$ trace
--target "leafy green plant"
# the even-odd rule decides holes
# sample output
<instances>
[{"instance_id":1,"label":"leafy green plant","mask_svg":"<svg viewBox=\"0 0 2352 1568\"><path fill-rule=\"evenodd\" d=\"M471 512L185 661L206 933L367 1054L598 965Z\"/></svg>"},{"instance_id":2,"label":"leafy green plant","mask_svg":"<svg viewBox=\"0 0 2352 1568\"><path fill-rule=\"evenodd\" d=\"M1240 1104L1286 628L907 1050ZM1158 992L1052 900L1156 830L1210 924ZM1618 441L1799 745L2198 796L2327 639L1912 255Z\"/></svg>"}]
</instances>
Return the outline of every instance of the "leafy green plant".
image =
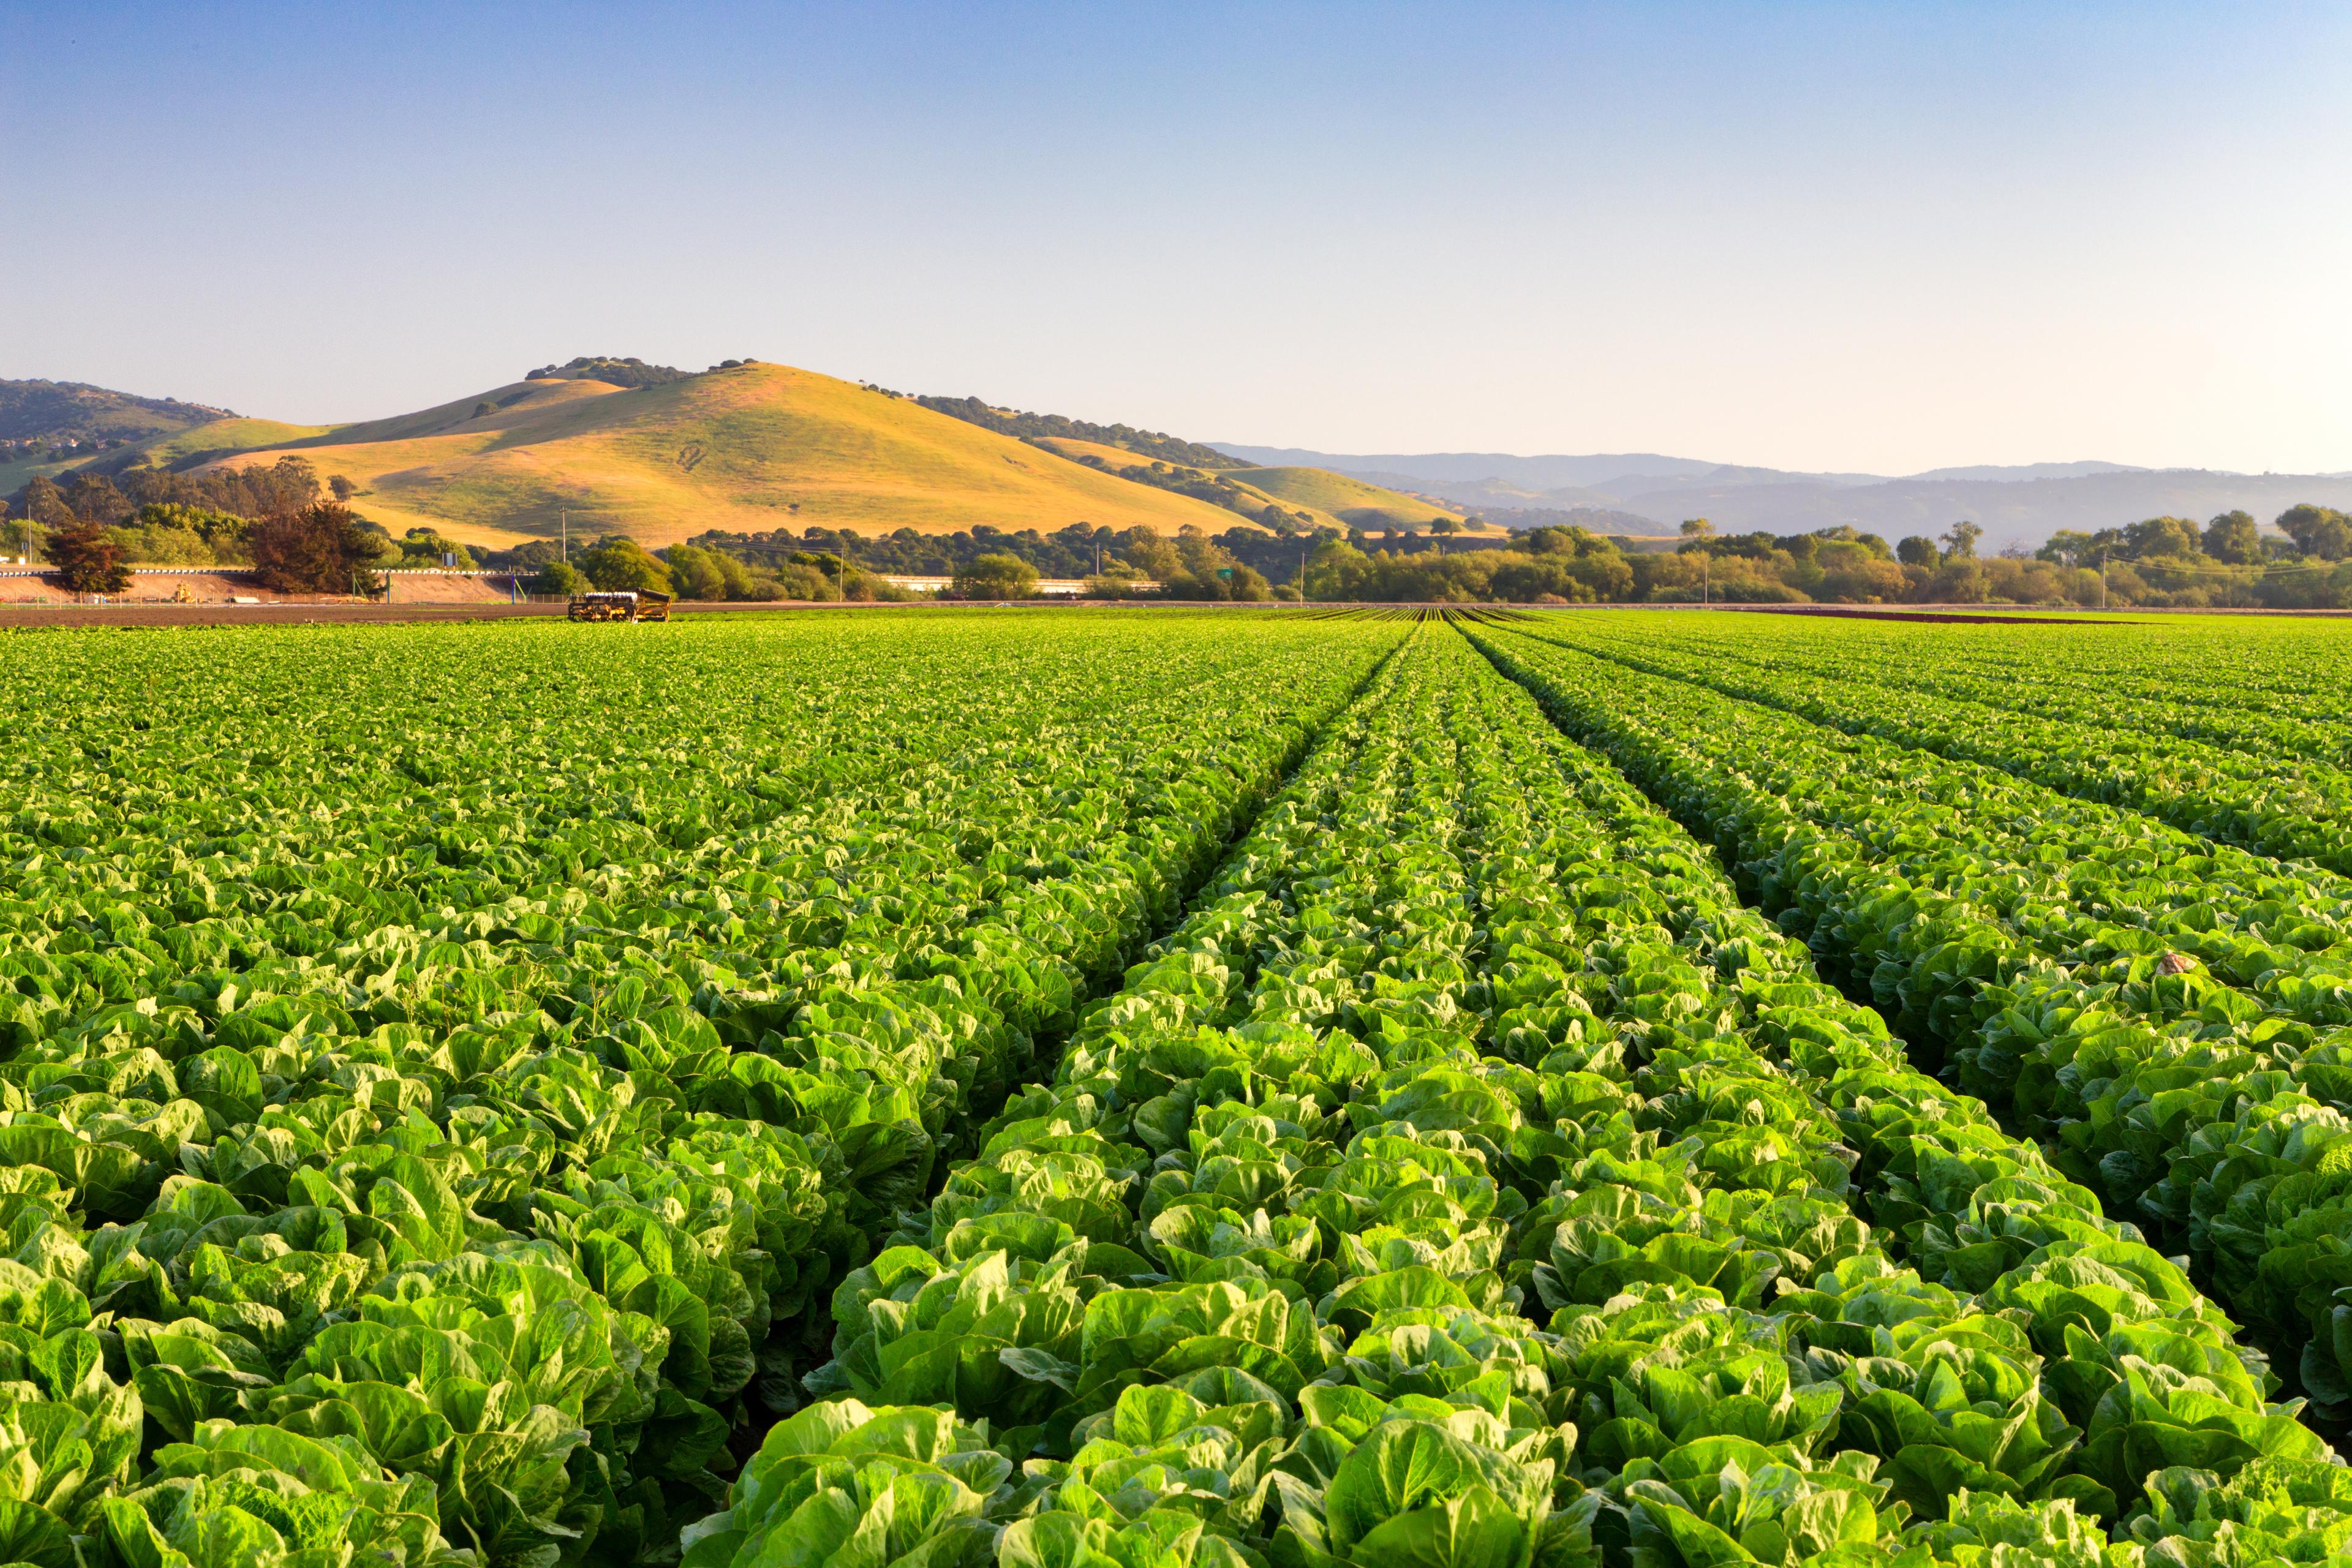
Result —
<instances>
[{"instance_id":1,"label":"leafy green plant","mask_svg":"<svg viewBox=\"0 0 2352 1568\"><path fill-rule=\"evenodd\" d=\"M372 663L328 638L302 671L234 677L210 739L62 731L5 833L26 896L0 902L1 1347L21 1492L0 1497L26 1561L332 1560L364 1536L415 1561L1143 1564L1963 1563L2125 1556L2196 1562L2251 1542L2289 1562L2322 1556L2338 1523L2325 1445L2161 1241L2185 1225L2278 1310L2331 1310L2335 1055L2314 1022L2256 1005L2214 940L2186 967L2152 944L2200 935L2184 902L2038 903L2003 892L2019 853L1990 825L1947 861L1935 837L1813 829L1901 777L1808 753L1820 788L1797 797L1715 772L1655 687L1588 688L1574 655L1527 637L1391 622L1125 622L1075 634L1023 616L840 625L862 657L919 646L941 673L878 705L816 633L686 623L660 658L603 644L575 710L604 715L593 746L549 726L474 742L494 700L478 657L404 631L404 727L286 737L268 710ZM1963 1073L2011 1074L2038 1142L1915 1065L1885 1018L1825 983L1866 954L1891 1015ZM1544 718L1532 686L1688 815L1717 810L1735 848L1783 834L1734 869ZM2175 879L2205 864L2159 835L2081 859L2066 887L2118 889L2134 845ZM716 716L693 744L607 700L620 679ZM564 713L577 632L541 626L520 668ZM783 649L803 667L787 701L754 677ZM1745 905L1736 877L1768 879L1780 924ZM2106 1207L2154 1152L2137 1207ZM2247 942L2302 932L2282 908Z\"/></svg>"}]
</instances>

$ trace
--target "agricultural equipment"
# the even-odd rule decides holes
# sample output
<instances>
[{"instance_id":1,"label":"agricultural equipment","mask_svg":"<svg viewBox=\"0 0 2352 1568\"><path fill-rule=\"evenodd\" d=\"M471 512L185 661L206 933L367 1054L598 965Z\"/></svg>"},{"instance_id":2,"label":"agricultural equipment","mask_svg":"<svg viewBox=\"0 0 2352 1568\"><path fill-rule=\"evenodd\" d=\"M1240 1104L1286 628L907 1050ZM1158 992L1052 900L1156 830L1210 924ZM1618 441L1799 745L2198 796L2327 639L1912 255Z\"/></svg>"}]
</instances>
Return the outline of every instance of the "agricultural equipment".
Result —
<instances>
[{"instance_id":1,"label":"agricultural equipment","mask_svg":"<svg viewBox=\"0 0 2352 1568\"><path fill-rule=\"evenodd\" d=\"M566 616L572 621L651 621L667 622L674 596L650 590L594 592L572 595Z\"/></svg>"}]
</instances>

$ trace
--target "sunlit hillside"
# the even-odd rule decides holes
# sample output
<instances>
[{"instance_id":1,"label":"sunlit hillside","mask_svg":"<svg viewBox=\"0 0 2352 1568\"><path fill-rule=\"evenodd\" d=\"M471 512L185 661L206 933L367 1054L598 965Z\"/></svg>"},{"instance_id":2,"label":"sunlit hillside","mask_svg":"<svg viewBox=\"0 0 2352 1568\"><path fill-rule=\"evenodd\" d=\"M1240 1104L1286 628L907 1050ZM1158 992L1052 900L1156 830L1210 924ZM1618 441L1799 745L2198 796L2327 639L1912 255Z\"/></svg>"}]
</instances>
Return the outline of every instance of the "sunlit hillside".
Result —
<instances>
[{"instance_id":1,"label":"sunlit hillside","mask_svg":"<svg viewBox=\"0 0 2352 1568\"><path fill-rule=\"evenodd\" d=\"M879 534L907 527L931 533L987 526L1052 531L1075 523L1172 531L1189 523L1219 532L1239 521L1223 509L1079 467L1013 439L848 382L789 366L749 364L630 391L593 381L542 380L517 383L411 415L360 424L220 459L229 464L268 463L290 450L360 486L354 506L395 533L427 525L465 540L493 543L556 534L566 514L574 536L620 531L658 546L712 529L751 532L819 525Z\"/></svg>"}]
</instances>

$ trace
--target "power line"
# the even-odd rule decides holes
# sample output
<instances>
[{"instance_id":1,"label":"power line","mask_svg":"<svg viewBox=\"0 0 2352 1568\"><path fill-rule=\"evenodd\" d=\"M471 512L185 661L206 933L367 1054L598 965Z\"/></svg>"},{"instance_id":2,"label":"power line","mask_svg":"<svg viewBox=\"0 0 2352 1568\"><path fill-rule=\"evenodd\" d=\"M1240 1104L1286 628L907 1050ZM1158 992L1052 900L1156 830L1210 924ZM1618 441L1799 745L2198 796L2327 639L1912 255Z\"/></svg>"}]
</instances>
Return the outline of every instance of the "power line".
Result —
<instances>
[{"instance_id":1,"label":"power line","mask_svg":"<svg viewBox=\"0 0 2352 1568\"><path fill-rule=\"evenodd\" d=\"M2221 564L2204 566L2154 561L2123 562L2139 572L2161 572L2179 574L2225 576L2237 581L2248 580L2240 574L2250 572L2255 580L2307 574L2332 574L2340 563L2333 563L2319 564L2280 564L2258 568L2234 568Z\"/></svg>"},{"instance_id":2,"label":"power line","mask_svg":"<svg viewBox=\"0 0 2352 1568\"><path fill-rule=\"evenodd\" d=\"M2261 567L2233 567L2226 564L2199 565L2154 560L2119 559L2102 552L2100 559L2101 566L2110 563L2126 565L2138 572L2165 572L2181 574L2202 574L2228 577L2234 581L2247 581L2250 572L2253 580L2303 574L2331 574L2342 563L2337 563L2276 564Z\"/></svg>"}]
</instances>

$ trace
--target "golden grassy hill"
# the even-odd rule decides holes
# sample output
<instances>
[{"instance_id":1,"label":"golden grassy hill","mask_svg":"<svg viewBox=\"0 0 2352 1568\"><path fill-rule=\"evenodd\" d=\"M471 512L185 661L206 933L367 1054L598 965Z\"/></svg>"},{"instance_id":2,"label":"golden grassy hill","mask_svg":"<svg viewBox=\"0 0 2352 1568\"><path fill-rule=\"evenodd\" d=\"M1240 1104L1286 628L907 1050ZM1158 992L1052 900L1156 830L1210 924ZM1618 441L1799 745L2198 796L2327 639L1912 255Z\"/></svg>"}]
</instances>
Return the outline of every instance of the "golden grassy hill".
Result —
<instances>
[{"instance_id":1,"label":"golden grassy hill","mask_svg":"<svg viewBox=\"0 0 2352 1568\"><path fill-rule=\"evenodd\" d=\"M1305 507L1338 517L1343 525L1364 529L1423 529L1438 519L1462 520L1463 512L1324 468L1299 467L1265 467L1228 471L1228 477L1246 483L1294 507Z\"/></svg>"},{"instance_id":2,"label":"golden grassy hill","mask_svg":"<svg viewBox=\"0 0 2352 1568\"><path fill-rule=\"evenodd\" d=\"M1251 470L1204 469L1180 465L1167 465L1174 473L1204 481L1221 479L1231 483L1244 500L1254 507L1274 505L1288 514L1307 513L1303 526L1344 530L1348 523L1333 515L1274 496L1246 482ZM1092 458L1100 461L1115 473L1126 474L1130 469L1150 468L1153 458L1119 447L1067 437L1039 437L1035 445L1082 464ZM1228 526L1247 525L1251 520L1236 512L1228 512Z\"/></svg>"},{"instance_id":3,"label":"golden grassy hill","mask_svg":"<svg viewBox=\"0 0 2352 1568\"><path fill-rule=\"evenodd\" d=\"M856 384L783 365L751 364L632 391L593 381L525 381L405 416L355 425L219 459L226 464L272 463L289 450L358 484L357 510L396 533L427 525L465 542L500 544L556 534L562 511L575 538L623 531L655 548L713 529L757 532L818 526L852 529L870 536L905 528L940 533L982 525L1049 531L1075 523L1174 531L1188 523L1218 532L1240 521L1220 508L1065 462L1020 442Z\"/></svg>"},{"instance_id":4,"label":"golden grassy hill","mask_svg":"<svg viewBox=\"0 0 2352 1568\"><path fill-rule=\"evenodd\" d=\"M1176 471L1229 481L1247 499L1260 504L1273 504L1290 513L1306 512L1307 527L1420 531L1437 519L1463 520L1459 510L1433 503L1328 469L1301 467L1258 467L1202 470L1175 467ZM1119 447L1067 437L1043 437L1036 444L1077 461L1098 459L1115 472L1150 464L1151 458Z\"/></svg>"},{"instance_id":5,"label":"golden grassy hill","mask_svg":"<svg viewBox=\"0 0 2352 1568\"><path fill-rule=\"evenodd\" d=\"M1069 437L1045 437L1036 438L1036 445L1074 459L1098 458L1115 470L1132 466L1149 467L1153 458L1120 447Z\"/></svg>"},{"instance_id":6,"label":"golden grassy hill","mask_svg":"<svg viewBox=\"0 0 2352 1568\"><path fill-rule=\"evenodd\" d=\"M267 447L271 447L330 435L338 427L328 426L305 426L258 418L231 417L213 421L139 445L137 451L156 466L168 467L180 459L204 453L224 453Z\"/></svg>"}]
</instances>

